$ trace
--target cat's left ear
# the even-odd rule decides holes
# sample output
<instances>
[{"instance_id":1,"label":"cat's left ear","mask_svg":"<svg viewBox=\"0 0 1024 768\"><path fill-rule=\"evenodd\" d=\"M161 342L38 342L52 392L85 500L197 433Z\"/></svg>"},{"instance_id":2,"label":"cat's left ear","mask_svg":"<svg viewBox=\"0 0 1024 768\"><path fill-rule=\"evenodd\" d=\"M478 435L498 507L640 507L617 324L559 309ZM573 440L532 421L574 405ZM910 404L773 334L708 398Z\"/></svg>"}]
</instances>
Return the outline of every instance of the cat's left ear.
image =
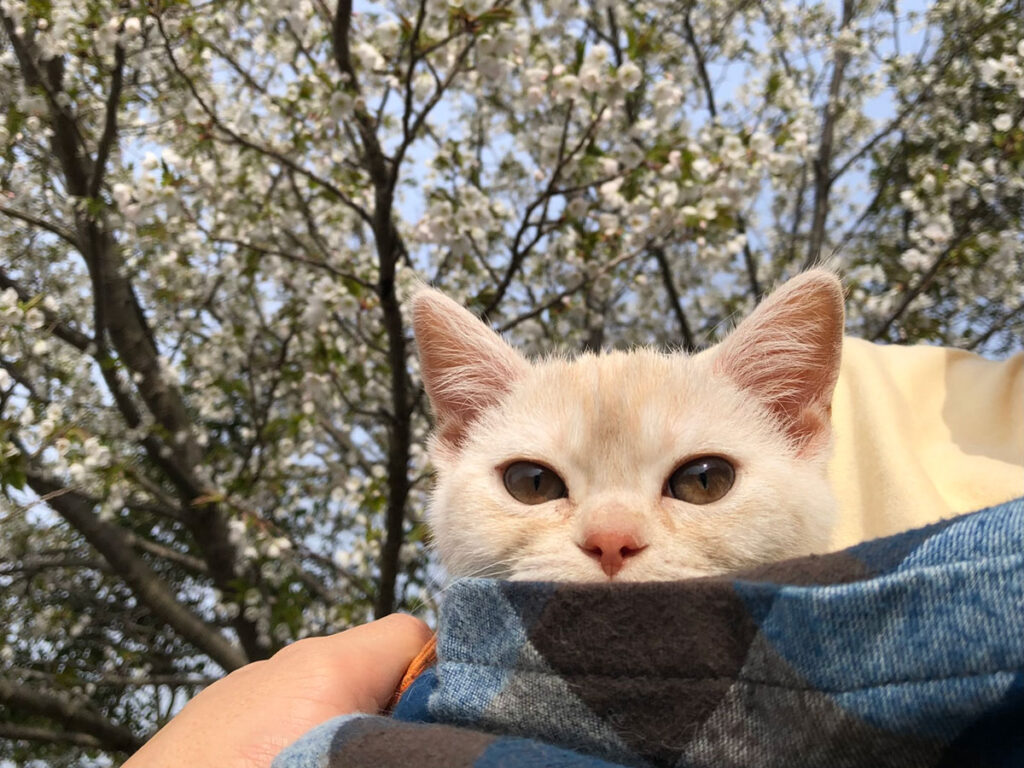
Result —
<instances>
[{"instance_id":1,"label":"cat's left ear","mask_svg":"<svg viewBox=\"0 0 1024 768\"><path fill-rule=\"evenodd\" d=\"M485 410L498 404L529 367L529 362L477 317L439 291L424 287L417 291L411 301L413 327L419 351L421 375L437 421L437 436L446 448L457 449L464 440L468 428Z\"/></svg>"},{"instance_id":2,"label":"cat's left ear","mask_svg":"<svg viewBox=\"0 0 1024 768\"><path fill-rule=\"evenodd\" d=\"M831 401L840 366L844 320L843 289L837 277L826 269L816 269L801 274L788 281L761 303L718 348L714 361L715 372L725 375L764 404L777 418L801 455L815 453L829 446Z\"/></svg>"}]
</instances>

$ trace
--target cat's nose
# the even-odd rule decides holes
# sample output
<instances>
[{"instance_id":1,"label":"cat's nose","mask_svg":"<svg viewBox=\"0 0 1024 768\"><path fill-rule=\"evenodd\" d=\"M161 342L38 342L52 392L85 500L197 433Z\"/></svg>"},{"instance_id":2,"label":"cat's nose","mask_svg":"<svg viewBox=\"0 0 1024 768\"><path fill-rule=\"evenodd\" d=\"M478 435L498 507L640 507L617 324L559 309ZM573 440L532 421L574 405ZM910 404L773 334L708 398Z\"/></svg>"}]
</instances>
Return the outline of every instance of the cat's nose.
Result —
<instances>
[{"instance_id":1,"label":"cat's nose","mask_svg":"<svg viewBox=\"0 0 1024 768\"><path fill-rule=\"evenodd\" d=\"M626 558L636 555L648 546L629 533L610 531L602 531L588 535L581 546L585 553L598 560L605 573L610 577L614 577L622 568Z\"/></svg>"}]
</instances>

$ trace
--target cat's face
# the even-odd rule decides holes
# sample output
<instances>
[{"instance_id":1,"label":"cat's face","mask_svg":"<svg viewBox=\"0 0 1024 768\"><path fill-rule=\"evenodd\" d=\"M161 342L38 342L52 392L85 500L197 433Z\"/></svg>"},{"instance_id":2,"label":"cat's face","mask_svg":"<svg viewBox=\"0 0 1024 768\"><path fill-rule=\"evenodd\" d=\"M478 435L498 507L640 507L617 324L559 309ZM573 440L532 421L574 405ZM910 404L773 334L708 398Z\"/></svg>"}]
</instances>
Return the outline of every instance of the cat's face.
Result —
<instances>
[{"instance_id":1,"label":"cat's face","mask_svg":"<svg viewBox=\"0 0 1024 768\"><path fill-rule=\"evenodd\" d=\"M716 573L821 550L827 543L834 507L825 469L830 445L828 408L838 368L842 323L842 295L836 278L820 270L791 281L765 303L720 346L694 357L639 350L529 363L458 305L434 291L423 290L414 298L414 317L425 383L439 421L430 452L438 475L428 514L437 551L451 576L483 575L514 579L589 581L665 580Z\"/></svg>"}]
</instances>

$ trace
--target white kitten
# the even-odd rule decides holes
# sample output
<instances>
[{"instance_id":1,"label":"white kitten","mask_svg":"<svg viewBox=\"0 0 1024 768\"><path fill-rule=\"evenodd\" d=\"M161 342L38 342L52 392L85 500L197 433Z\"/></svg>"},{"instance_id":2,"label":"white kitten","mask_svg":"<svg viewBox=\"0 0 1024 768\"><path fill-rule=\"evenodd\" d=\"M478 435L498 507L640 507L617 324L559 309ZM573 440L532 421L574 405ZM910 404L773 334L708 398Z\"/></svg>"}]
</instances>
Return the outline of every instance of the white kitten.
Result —
<instances>
[{"instance_id":1,"label":"white kitten","mask_svg":"<svg viewBox=\"0 0 1024 768\"><path fill-rule=\"evenodd\" d=\"M452 577L482 575L512 579L587 581L667 580L721 572L823 550L836 509L825 470L831 448L830 403L839 368L843 325L843 296L839 281L828 271L816 270L795 277L770 296L718 346L692 357L644 349L530 363L466 310L437 291L423 288L413 298L413 317L424 383L438 421L429 452L438 476L427 516L439 556Z\"/></svg>"}]
</instances>

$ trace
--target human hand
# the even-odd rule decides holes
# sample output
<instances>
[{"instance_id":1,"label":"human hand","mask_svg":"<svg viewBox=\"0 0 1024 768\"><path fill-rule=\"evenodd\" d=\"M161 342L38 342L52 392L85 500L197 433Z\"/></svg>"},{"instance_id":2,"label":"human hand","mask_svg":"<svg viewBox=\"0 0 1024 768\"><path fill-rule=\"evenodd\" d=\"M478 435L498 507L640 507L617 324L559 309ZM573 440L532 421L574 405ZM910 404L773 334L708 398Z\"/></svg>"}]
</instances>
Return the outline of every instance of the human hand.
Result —
<instances>
[{"instance_id":1,"label":"human hand","mask_svg":"<svg viewBox=\"0 0 1024 768\"><path fill-rule=\"evenodd\" d=\"M300 640L278 652L269 660L254 662L235 671L203 690L174 718L124 764L124 768L177 768L185 764L194 768L267 768L277 753L313 727L335 716L357 712L376 713L388 705L408 665L432 635L425 623L405 614L395 614L333 636Z\"/></svg>"}]
</instances>

